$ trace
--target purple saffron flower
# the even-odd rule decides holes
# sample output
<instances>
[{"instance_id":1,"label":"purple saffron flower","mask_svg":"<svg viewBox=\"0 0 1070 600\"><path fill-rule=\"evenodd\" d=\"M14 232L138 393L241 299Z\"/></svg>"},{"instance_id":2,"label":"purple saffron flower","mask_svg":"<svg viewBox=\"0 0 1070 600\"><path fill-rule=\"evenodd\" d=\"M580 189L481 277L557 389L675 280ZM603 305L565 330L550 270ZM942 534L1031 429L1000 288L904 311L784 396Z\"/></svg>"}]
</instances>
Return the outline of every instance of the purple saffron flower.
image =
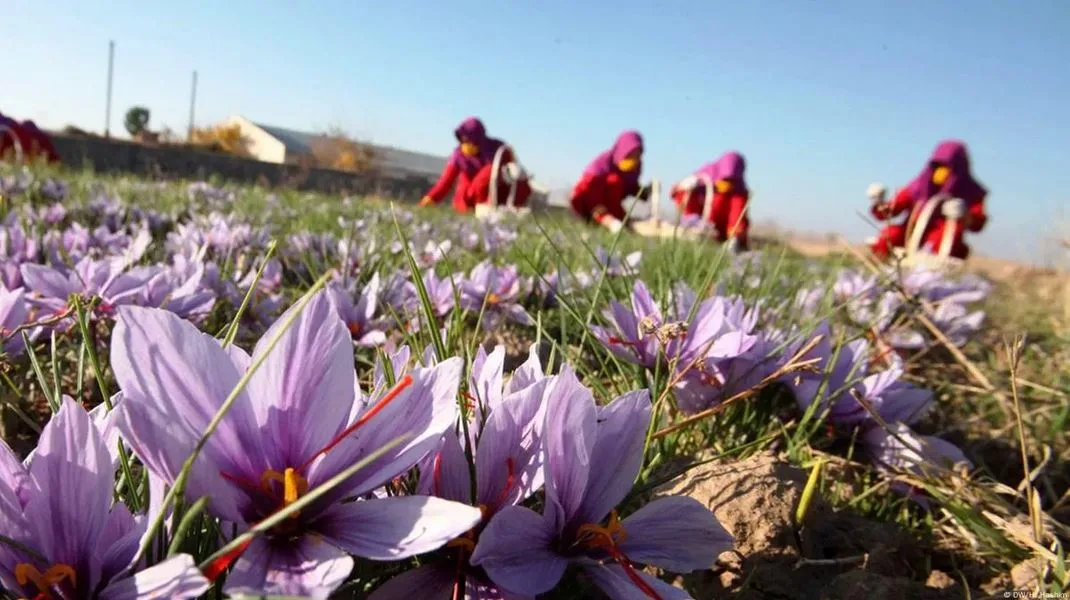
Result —
<instances>
[{"instance_id":1,"label":"purple saffron flower","mask_svg":"<svg viewBox=\"0 0 1070 600\"><path fill-rule=\"evenodd\" d=\"M823 342L820 349L815 348L822 356L824 365L819 367L824 373L804 373L790 379L787 385L792 389L800 409L805 411L815 402L820 403L819 411L828 408L830 424L851 430L856 427L868 428L879 424L872 414L857 398L861 398L885 422L914 423L922 417L932 404L932 393L900 380L903 371L895 367L871 374L868 367L871 348L867 340L859 339L841 346L833 361L831 344Z\"/></svg>"},{"instance_id":2,"label":"purple saffron flower","mask_svg":"<svg viewBox=\"0 0 1070 600\"><path fill-rule=\"evenodd\" d=\"M67 211L63 204L57 202L41 209L40 213L40 217L42 221L49 225L57 225L63 221L67 215Z\"/></svg>"},{"instance_id":3,"label":"purple saffron flower","mask_svg":"<svg viewBox=\"0 0 1070 600\"><path fill-rule=\"evenodd\" d=\"M59 265L67 263L67 259L74 261L78 261L87 256L93 245L94 241L90 231L75 221L64 231L54 230L49 231L42 237L42 245L50 263Z\"/></svg>"},{"instance_id":4,"label":"purple saffron flower","mask_svg":"<svg viewBox=\"0 0 1070 600\"><path fill-rule=\"evenodd\" d=\"M429 269L445 258L449 253L452 248L452 242L449 240L444 240L440 242L429 240L424 244L423 251L413 254L419 266L424 269Z\"/></svg>"},{"instance_id":5,"label":"purple saffron flower","mask_svg":"<svg viewBox=\"0 0 1070 600\"><path fill-rule=\"evenodd\" d=\"M265 325L282 309L282 296L280 292L282 284L282 265L276 258L268 261L259 280L255 280L258 269L254 264L244 276L234 273L239 282L229 281L222 282L222 293L234 307L240 307L248 291L256 282L255 287L243 319L255 325ZM206 271L205 276L210 281L218 275Z\"/></svg>"},{"instance_id":6,"label":"purple saffron flower","mask_svg":"<svg viewBox=\"0 0 1070 600\"><path fill-rule=\"evenodd\" d=\"M171 267L160 269L158 273L146 283L138 304L148 307L166 309L185 319L195 322L203 321L214 307L216 295L212 290L204 288L205 264L199 261L191 261L180 255L175 255L173 259L174 263Z\"/></svg>"},{"instance_id":7,"label":"purple saffron flower","mask_svg":"<svg viewBox=\"0 0 1070 600\"><path fill-rule=\"evenodd\" d=\"M642 257L642 253L638 251L630 253L622 259L619 255L610 255L602 246L595 249L596 260L599 270L606 269L606 275L614 277L629 276L638 274L638 267Z\"/></svg>"},{"instance_id":8,"label":"purple saffron flower","mask_svg":"<svg viewBox=\"0 0 1070 600\"><path fill-rule=\"evenodd\" d=\"M101 297L102 303L97 308L98 315L110 316L118 305L134 303L148 280L155 274L154 268L140 267L127 271L124 260L115 258L111 259L95 260L87 257L79 261L72 270L66 271L36 264L22 264L21 272L27 288L31 293L29 301L47 313L62 314L68 309L67 301L72 294ZM73 319L64 319L57 327L64 330L73 323Z\"/></svg>"},{"instance_id":9,"label":"purple saffron flower","mask_svg":"<svg viewBox=\"0 0 1070 600\"><path fill-rule=\"evenodd\" d=\"M478 397L470 410L469 443L473 450L476 477L473 482L461 437L454 430L447 433L440 450L421 463L420 492L478 506L483 520L475 528L449 543L446 556L395 577L372 594L374 600L395 598L432 597L424 588L448 590L456 587L463 573L467 598L515 598L498 590L482 571L469 566L469 559L484 525L503 507L517 505L543 486L543 451L541 439L546 399L552 388L553 378L544 377L536 352L532 352L527 362L519 368L503 391L502 374L504 347L499 346L488 357L481 347L473 365L473 391ZM474 484L476 496L471 496Z\"/></svg>"},{"instance_id":10,"label":"purple saffron flower","mask_svg":"<svg viewBox=\"0 0 1070 600\"><path fill-rule=\"evenodd\" d=\"M495 267L488 261L483 261L473 268L468 279L460 284L460 306L464 309L477 314L482 310L482 324L485 330L494 331L505 319L522 325L534 325L534 320L518 302L520 291L520 283L516 266Z\"/></svg>"},{"instance_id":11,"label":"purple saffron flower","mask_svg":"<svg viewBox=\"0 0 1070 600\"><path fill-rule=\"evenodd\" d=\"M684 336L673 353L679 381L673 388L679 409L689 414L701 411L729 397L752 388L778 367L781 356L773 353L777 345L771 332L755 332L759 315L757 308L748 308L742 299L713 296L699 304Z\"/></svg>"},{"instance_id":12,"label":"purple saffron flower","mask_svg":"<svg viewBox=\"0 0 1070 600\"><path fill-rule=\"evenodd\" d=\"M985 317L985 312L981 310L970 312L968 308L962 304L946 301L937 304L933 311L929 316L934 325L945 335L952 344L960 347L964 345L980 331Z\"/></svg>"},{"instance_id":13,"label":"purple saffron flower","mask_svg":"<svg viewBox=\"0 0 1070 600\"><path fill-rule=\"evenodd\" d=\"M436 316L443 319L455 306L454 281L459 281L461 277L448 276L443 278L436 277L435 272L428 270L423 277L423 282Z\"/></svg>"},{"instance_id":14,"label":"purple saffron flower","mask_svg":"<svg viewBox=\"0 0 1070 600\"><path fill-rule=\"evenodd\" d=\"M51 201L55 202L54 206L67 199L69 192L68 183L62 180L51 177L42 182L40 190L43 197Z\"/></svg>"},{"instance_id":15,"label":"purple saffron flower","mask_svg":"<svg viewBox=\"0 0 1070 600\"><path fill-rule=\"evenodd\" d=\"M398 320L404 321L407 316L415 315L420 309L420 301L417 288L409 278L408 270L400 267L392 276L382 290L381 299L384 304L397 315Z\"/></svg>"},{"instance_id":16,"label":"purple saffron flower","mask_svg":"<svg viewBox=\"0 0 1070 600\"><path fill-rule=\"evenodd\" d=\"M208 590L209 584L189 555L181 554L148 568L133 561L152 515L132 515L123 503L112 504L114 477L113 463L105 441L85 410L67 396L59 409L43 430L36 449L24 467L6 443L0 444L0 533L35 551L38 557L7 545L0 545L0 582L7 591L23 598L66 598L84 600L171 598L196 598Z\"/></svg>"},{"instance_id":17,"label":"purple saffron flower","mask_svg":"<svg viewBox=\"0 0 1070 600\"><path fill-rule=\"evenodd\" d=\"M960 469L971 470L973 466L960 449L948 442L937 437L917 435L906 423L888 423L888 428L874 427L863 433L862 440L871 459L879 471L893 475L905 473L921 477L938 476L946 469L956 470ZM892 488L918 503L922 508L927 509L929 505L928 499L922 490L916 489L901 482L894 482Z\"/></svg>"},{"instance_id":18,"label":"purple saffron flower","mask_svg":"<svg viewBox=\"0 0 1070 600\"><path fill-rule=\"evenodd\" d=\"M40 246L36 238L27 234L21 225L15 223L0 227L0 258L19 264L26 262L34 262L40 257Z\"/></svg>"},{"instance_id":19,"label":"purple saffron flower","mask_svg":"<svg viewBox=\"0 0 1070 600\"><path fill-rule=\"evenodd\" d=\"M327 293L331 303L339 317L347 328L355 345L363 347L374 347L384 344L387 340L385 332L380 328L381 324L374 319L376 313L379 294L380 282L379 276L376 272L362 290L355 302L351 293L337 284L328 285Z\"/></svg>"},{"instance_id":20,"label":"purple saffron flower","mask_svg":"<svg viewBox=\"0 0 1070 600\"><path fill-rule=\"evenodd\" d=\"M228 574L225 594L327 596L345 580L354 564L350 554L374 560L397 560L436 549L473 527L481 518L477 509L437 498L406 496L366 499L371 493L412 467L433 448L457 420L456 394L463 364L453 357L429 369L412 368L391 391L373 400L358 399L350 335L323 292L314 296L257 370L193 466L186 491L191 499L209 495L209 513L244 527L264 519L403 434L411 437L283 524L251 543ZM252 358L236 347L222 348L218 341L167 311L124 306L113 334L111 360L125 400L118 408L117 426L144 466L171 485L210 420L253 361L268 352L270 341L291 313L278 320L256 346Z\"/></svg>"},{"instance_id":21,"label":"purple saffron flower","mask_svg":"<svg viewBox=\"0 0 1070 600\"><path fill-rule=\"evenodd\" d=\"M819 307L826 296L826 290L821 287L799 289L792 304L792 308L805 318L811 318L817 315Z\"/></svg>"},{"instance_id":22,"label":"purple saffron flower","mask_svg":"<svg viewBox=\"0 0 1070 600\"><path fill-rule=\"evenodd\" d=\"M495 254L505 249L518 238L518 234L515 228L505 223L489 223L484 223L483 248L485 253L491 254Z\"/></svg>"},{"instance_id":23,"label":"purple saffron flower","mask_svg":"<svg viewBox=\"0 0 1070 600\"><path fill-rule=\"evenodd\" d=\"M21 353L25 348L21 334L14 334L15 330L27 322L29 312L25 300L25 294L22 288L11 290L0 288L0 340L8 340L3 342L3 352L13 355ZM27 332L31 339L36 338L37 332Z\"/></svg>"},{"instance_id":24,"label":"purple saffron flower","mask_svg":"<svg viewBox=\"0 0 1070 600\"><path fill-rule=\"evenodd\" d=\"M642 465L645 433L650 420L651 407L647 390L625 394L606 406L597 406L590 391L581 384L567 367L557 377L547 408L543 436L545 447L545 507L542 515L520 506L508 506L495 515L481 534L470 563L482 567L498 588L532 597L554 588L570 564L580 565L612 598L679 597L682 592L636 569L634 563L647 564L675 572L687 572L711 567L719 553L732 547L732 538L702 504L688 497L669 497L653 501L622 521L613 510L629 493ZM602 525L608 514L608 525Z\"/></svg>"},{"instance_id":25,"label":"purple saffron flower","mask_svg":"<svg viewBox=\"0 0 1070 600\"><path fill-rule=\"evenodd\" d=\"M977 274L969 273L956 278L951 278L939 271L917 267L902 275L901 282L906 291L912 295L919 296L931 302L942 302L946 301L962 304L970 304L979 302L985 299L992 289L992 283Z\"/></svg>"},{"instance_id":26,"label":"purple saffron flower","mask_svg":"<svg viewBox=\"0 0 1070 600\"><path fill-rule=\"evenodd\" d=\"M463 248L470 251L475 249L480 243L480 236L478 232L474 230L474 226L469 220L461 222L457 233L459 242Z\"/></svg>"},{"instance_id":27,"label":"purple saffron flower","mask_svg":"<svg viewBox=\"0 0 1070 600\"><path fill-rule=\"evenodd\" d=\"M612 301L609 308L604 314L606 320L612 323L614 328L591 326L592 335L620 359L649 369L654 367L658 359L659 346L655 335L642 333L639 326L641 321L649 320L653 326L661 326L663 322L662 314L644 282L637 279L634 283L631 299L631 310L617 301Z\"/></svg>"}]
</instances>

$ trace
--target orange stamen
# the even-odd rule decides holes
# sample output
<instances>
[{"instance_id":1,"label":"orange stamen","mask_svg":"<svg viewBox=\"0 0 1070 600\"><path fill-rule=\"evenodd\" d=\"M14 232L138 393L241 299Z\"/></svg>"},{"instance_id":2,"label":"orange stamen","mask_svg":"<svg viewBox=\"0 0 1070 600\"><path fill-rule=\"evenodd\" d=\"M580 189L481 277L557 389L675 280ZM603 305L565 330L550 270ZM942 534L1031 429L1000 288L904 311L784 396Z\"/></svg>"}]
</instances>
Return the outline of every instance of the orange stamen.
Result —
<instances>
[{"instance_id":1,"label":"orange stamen","mask_svg":"<svg viewBox=\"0 0 1070 600\"><path fill-rule=\"evenodd\" d=\"M76 587L76 573L72 567L66 564L59 563L51 566L42 573L30 563L19 563L15 568L14 573L17 583L22 587L32 582L39 592L37 598L52 599L50 588L68 578L72 587Z\"/></svg>"},{"instance_id":2,"label":"orange stamen","mask_svg":"<svg viewBox=\"0 0 1070 600\"><path fill-rule=\"evenodd\" d=\"M406 374L401 380L374 405L366 411L351 425L344 430L329 443L306 461L299 470L304 471L315 459L327 453L380 412L414 382L411 374Z\"/></svg>"},{"instance_id":3,"label":"orange stamen","mask_svg":"<svg viewBox=\"0 0 1070 600\"><path fill-rule=\"evenodd\" d=\"M499 295L492 292L487 295L486 301L487 299L487 304L491 304L491 305L499 303L501 299Z\"/></svg>"},{"instance_id":4,"label":"orange stamen","mask_svg":"<svg viewBox=\"0 0 1070 600\"><path fill-rule=\"evenodd\" d=\"M654 600L662 600L661 596L643 579L635 569L630 560L619 550L618 545L627 538L627 534L620 522L615 510L610 512L610 518L607 525L589 524L582 525L577 532L577 544L588 548L604 550L617 563L622 567L630 581L648 597Z\"/></svg>"},{"instance_id":5,"label":"orange stamen","mask_svg":"<svg viewBox=\"0 0 1070 600\"><path fill-rule=\"evenodd\" d=\"M264 472L261 477L261 487L269 493L273 493L273 488L272 483L277 482L282 484L283 488L282 508L286 507L299 499L301 495L306 494L309 488L307 480L302 476L293 468L286 468L282 473L270 469ZM294 513L291 517L296 517L298 513Z\"/></svg>"}]
</instances>

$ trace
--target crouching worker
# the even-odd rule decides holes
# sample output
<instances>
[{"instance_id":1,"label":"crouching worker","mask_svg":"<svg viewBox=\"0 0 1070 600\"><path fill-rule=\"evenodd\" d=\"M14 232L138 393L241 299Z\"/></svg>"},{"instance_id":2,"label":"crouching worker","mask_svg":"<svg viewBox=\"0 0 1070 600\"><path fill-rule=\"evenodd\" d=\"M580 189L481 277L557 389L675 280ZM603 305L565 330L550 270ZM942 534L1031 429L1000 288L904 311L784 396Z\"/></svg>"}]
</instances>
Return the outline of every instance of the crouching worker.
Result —
<instances>
[{"instance_id":1,"label":"crouching worker","mask_svg":"<svg viewBox=\"0 0 1070 600\"><path fill-rule=\"evenodd\" d=\"M26 162L41 160L50 163L58 163L59 159L50 137L31 120L21 122L0 113L0 159L9 156L17 158L20 150L22 159Z\"/></svg>"},{"instance_id":2,"label":"crouching worker","mask_svg":"<svg viewBox=\"0 0 1070 600\"><path fill-rule=\"evenodd\" d=\"M965 260L971 251L964 241L965 231L981 232L987 220L984 203L988 191L971 175L967 149L963 141L949 140L940 143L919 175L905 187L900 190L890 202L885 199L883 185L871 184L868 194L872 203L871 212L878 221L888 221L906 212L906 217L900 222L887 225L870 244L873 253L882 258L889 256L894 248L905 247L908 232L922 207L931 199L939 195L946 198L932 215L922 235L919 248L937 254L949 227L953 228L949 256Z\"/></svg>"},{"instance_id":3,"label":"crouching worker","mask_svg":"<svg viewBox=\"0 0 1070 600\"><path fill-rule=\"evenodd\" d=\"M477 205L490 202L494 158L499 149L505 145L503 141L487 136L484 124L478 118L472 117L462 122L453 132L458 143L438 181L420 202L420 207L440 203L456 183L453 200L454 210L462 213L470 211ZM497 201L499 205L505 204L514 180L516 187L514 202L516 207L525 206L532 192L526 176L515 162L511 152L506 148L500 162L500 169L496 183Z\"/></svg>"},{"instance_id":4,"label":"crouching worker","mask_svg":"<svg viewBox=\"0 0 1070 600\"><path fill-rule=\"evenodd\" d=\"M639 181L641 176L643 145L642 137L637 131L629 130L620 134L612 147L599 155L590 163L571 193L570 206L575 214L589 223L597 223L616 233L622 229L627 215L622 201L631 195L644 202L649 198L649 188L641 188Z\"/></svg>"},{"instance_id":5,"label":"crouching worker","mask_svg":"<svg viewBox=\"0 0 1070 600\"><path fill-rule=\"evenodd\" d=\"M673 199L683 216L705 217L708 181L713 184L712 205L708 219L715 232L716 239L721 242L728 242L730 250L746 251L749 247L749 218L747 213L749 193L745 180L745 159L737 152L726 152L718 160L704 166L674 186L672 192Z\"/></svg>"}]
</instances>

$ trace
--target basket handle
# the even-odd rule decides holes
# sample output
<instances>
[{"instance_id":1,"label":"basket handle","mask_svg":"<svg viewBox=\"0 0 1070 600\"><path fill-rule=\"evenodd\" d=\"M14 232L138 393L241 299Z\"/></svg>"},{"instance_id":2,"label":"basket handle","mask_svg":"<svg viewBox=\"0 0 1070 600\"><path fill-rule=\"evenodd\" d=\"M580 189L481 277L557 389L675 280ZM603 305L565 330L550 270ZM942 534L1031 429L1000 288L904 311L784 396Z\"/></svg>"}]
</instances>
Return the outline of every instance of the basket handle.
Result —
<instances>
[{"instance_id":1,"label":"basket handle","mask_svg":"<svg viewBox=\"0 0 1070 600\"><path fill-rule=\"evenodd\" d=\"M0 125L0 136L5 135L9 135L13 142L13 147L15 150L15 157L16 163L22 164L25 154L21 142L17 135L17 133L14 128L7 125Z\"/></svg>"}]
</instances>

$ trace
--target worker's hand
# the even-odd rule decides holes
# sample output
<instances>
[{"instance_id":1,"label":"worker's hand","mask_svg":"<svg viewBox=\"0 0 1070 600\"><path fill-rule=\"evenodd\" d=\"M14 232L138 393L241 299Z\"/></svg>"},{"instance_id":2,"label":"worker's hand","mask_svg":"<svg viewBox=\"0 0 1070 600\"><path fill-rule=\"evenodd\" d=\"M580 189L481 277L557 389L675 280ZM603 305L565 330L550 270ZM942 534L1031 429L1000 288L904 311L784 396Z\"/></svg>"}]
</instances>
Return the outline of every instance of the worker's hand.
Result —
<instances>
[{"instance_id":1,"label":"worker's hand","mask_svg":"<svg viewBox=\"0 0 1070 600\"><path fill-rule=\"evenodd\" d=\"M620 232L623 229L624 225L622 221L611 216L606 216L601 222L611 233L616 234Z\"/></svg>"},{"instance_id":2,"label":"worker's hand","mask_svg":"<svg viewBox=\"0 0 1070 600\"><path fill-rule=\"evenodd\" d=\"M737 237L730 237L726 243L726 250L730 253L734 254L738 252L738 247L739 245Z\"/></svg>"},{"instance_id":3,"label":"worker's hand","mask_svg":"<svg viewBox=\"0 0 1070 600\"><path fill-rule=\"evenodd\" d=\"M873 204L883 203L885 201L886 193L886 189L881 183L875 182L868 186L867 191L867 196Z\"/></svg>"},{"instance_id":4,"label":"worker's hand","mask_svg":"<svg viewBox=\"0 0 1070 600\"><path fill-rule=\"evenodd\" d=\"M429 196L425 196L420 200L419 205L421 207L426 207L434 204L433 199Z\"/></svg>"},{"instance_id":5,"label":"worker's hand","mask_svg":"<svg viewBox=\"0 0 1070 600\"><path fill-rule=\"evenodd\" d=\"M963 200L957 198L953 198L943 202L941 207L942 213L946 218L953 220L961 220L965 215L965 204Z\"/></svg>"}]
</instances>

